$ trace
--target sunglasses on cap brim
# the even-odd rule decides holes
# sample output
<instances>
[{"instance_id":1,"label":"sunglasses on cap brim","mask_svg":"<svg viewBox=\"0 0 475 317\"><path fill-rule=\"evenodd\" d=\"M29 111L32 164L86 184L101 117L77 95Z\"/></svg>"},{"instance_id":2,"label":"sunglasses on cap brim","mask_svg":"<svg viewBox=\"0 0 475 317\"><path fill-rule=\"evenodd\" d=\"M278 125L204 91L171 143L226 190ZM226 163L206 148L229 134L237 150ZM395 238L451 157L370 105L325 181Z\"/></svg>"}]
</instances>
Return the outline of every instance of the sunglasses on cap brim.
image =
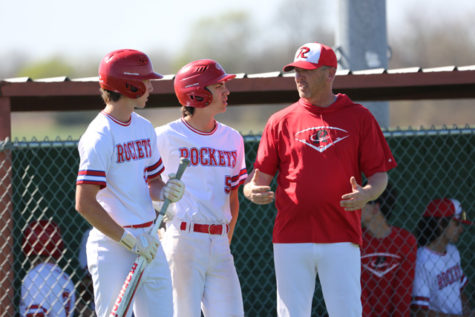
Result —
<instances>
[{"instance_id":1,"label":"sunglasses on cap brim","mask_svg":"<svg viewBox=\"0 0 475 317\"><path fill-rule=\"evenodd\" d=\"M456 217L452 218L458 222L469 225L473 224L472 223L471 221L467 219L467 213L464 211L462 211L458 217Z\"/></svg>"}]
</instances>

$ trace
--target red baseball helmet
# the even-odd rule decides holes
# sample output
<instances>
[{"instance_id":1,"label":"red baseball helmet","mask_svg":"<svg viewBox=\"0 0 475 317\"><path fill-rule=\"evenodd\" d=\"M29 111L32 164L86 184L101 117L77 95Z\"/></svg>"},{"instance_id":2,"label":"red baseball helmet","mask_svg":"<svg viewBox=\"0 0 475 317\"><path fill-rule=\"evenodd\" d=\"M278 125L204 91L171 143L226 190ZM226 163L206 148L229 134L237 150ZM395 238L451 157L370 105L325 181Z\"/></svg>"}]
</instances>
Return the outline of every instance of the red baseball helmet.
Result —
<instances>
[{"instance_id":1,"label":"red baseball helmet","mask_svg":"<svg viewBox=\"0 0 475 317\"><path fill-rule=\"evenodd\" d=\"M64 247L59 227L52 221L46 220L40 220L29 223L24 232L24 236L22 244L23 251L27 256L34 255L38 255L51 256L56 259L59 259L63 251Z\"/></svg>"},{"instance_id":2,"label":"red baseball helmet","mask_svg":"<svg viewBox=\"0 0 475 317\"><path fill-rule=\"evenodd\" d=\"M159 79L163 77L161 74L154 72L151 61L146 54L136 50L128 49L122 49L111 52L104 57L101 62L99 68L99 81L101 88L119 93L130 98L138 98L144 94L146 90L143 80L152 79Z\"/></svg>"},{"instance_id":3,"label":"red baseball helmet","mask_svg":"<svg viewBox=\"0 0 475 317\"><path fill-rule=\"evenodd\" d=\"M236 74L227 74L218 62L210 59L203 59L191 62L180 69L177 73L174 80L174 87L176 95L181 105L189 107L193 107L200 108L205 107L212 102L212 93L206 88L207 86L227 81L236 77Z\"/></svg>"}]
</instances>

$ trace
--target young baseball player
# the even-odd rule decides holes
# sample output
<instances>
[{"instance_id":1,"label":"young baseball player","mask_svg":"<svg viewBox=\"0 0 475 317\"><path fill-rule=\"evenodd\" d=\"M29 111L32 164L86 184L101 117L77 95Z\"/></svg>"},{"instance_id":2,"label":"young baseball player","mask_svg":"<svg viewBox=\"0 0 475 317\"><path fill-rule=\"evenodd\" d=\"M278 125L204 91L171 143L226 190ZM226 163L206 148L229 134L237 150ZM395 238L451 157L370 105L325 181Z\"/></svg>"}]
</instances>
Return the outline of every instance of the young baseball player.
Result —
<instances>
[{"instance_id":1,"label":"young baseball player","mask_svg":"<svg viewBox=\"0 0 475 317\"><path fill-rule=\"evenodd\" d=\"M172 202L178 201L183 194L184 186L182 182L176 179L170 179L165 185L160 176L164 168L157 148L155 130L150 122L134 112L134 108L144 108L152 88L151 79L160 79L161 75L153 71L151 62L147 55L137 50L124 49L111 52L104 57L99 68L99 80L105 107L90 124L78 143L80 163L76 189L76 208L87 221L94 227L89 235L87 243L87 265L92 277L97 316L107 316L112 307L137 255L143 256L148 263L135 294L133 308L135 317L152 316L173 316L171 279L170 273L163 250L159 246L158 234L149 231L156 216L152 201L167 198ZM128 316L132 315L129 309Z\"/></svg>"},{"instance_id":2,"label":"young baseball player","mask_svg":"<svg viewBox=\"0 0 475 317\"><path fill-rule=\"evenodd\" d=\"M74 286L69 275L62 270L56 263L62 255L64 245L59 227L53 221L45 220L39 220L30 222L24 232L24 236L22 246L24 254L31 261L31 267L26 276L24 277L21 290L20 314L24 317L32 316L43 317L49 316L66 317L72 317L74 314L74 306L76 298Z\"/></svg>"},{"instance_id":3,"label":"young baseball player","mask_svg":"<svg viewBox=\"0 0 475 317\"><path fill-rule=\"evenodd\" d=\"M396 196L396 190L389 183L385 191L376 200L369 202L362 208L363 246L361 251L362 267L361 281L362 291L363 317L409 317L417 249L417 242L413 234L406 230L389 224L387 220L391 215Z\"/></svg>"},{"instance_id":4,"label":"young baseball player","mask_svg":"<svg viewBox=\"0 0 475 317\"><path fill-rule=\"evenodd\" d=\"M180 69L176 75L174 82L175 92L182 107L182 118L156 129L159 150L166 170L171 171L176 170L180 157L190 158L191 164L183 178L187 186L183 199L171 207L165 235L162 242L171 269L174 299L174 317L199 317L202 310L205 317L244 316L241 289L230 248L230 244L239 211L238 188L247 177L243 139L237 131L215 120L215 115L226 111L229 91L225 83L236 75L226 73L215 60L204 59L191 62Z\"/></svg>"},{"instance_id":5,"label":"young baseball player","mask_svg":"<svg viewBox=\"0 0 475 317\"><path fill-rule=\"evenodd\" d=\"M441 198L432 200L427 206L417 227L417 236L420 247L418 250L413 291L412 308L415 316L458 316L463 314L469 317L470 311L470 306L467 299L463 294L463 289L469 282L462 269L459 251L455 245L463 231L463 223L471 226L472 222L467 220L466 213L457 199Z\"/></svg>"},{"instance_id":6,"label":"young baseball player","mask_svg":"<svg viewBox=\"0 0 475 317\"><path fill-rule=\"evenodd\" d=\"M361 222L361 208L369 201L375 200L385 189L388 177L386 172L397 165L394 159L377 122L367 109L355 103L346 95L333 93L333 83L336 75L337 61L334 51L328 46L318 43L306 43L297 50L294 62L285 66L282 71L295 70L295 80L300 99L295 103L271 116L266 125L260 143L253 171L249 176L244 187L244 195L256 204L267 204L273 202L274 194L269 185L277 173L277 188L275 193L277 212L273 233L274 260L277 284L277 310L279 316L310 316L316 277L318 273L328 314L333 317L362 316L360 275L361 271L360 248L362 243ZM367 186L360 186L363 172L368 180Z\"/></svg>"}]
</instances>

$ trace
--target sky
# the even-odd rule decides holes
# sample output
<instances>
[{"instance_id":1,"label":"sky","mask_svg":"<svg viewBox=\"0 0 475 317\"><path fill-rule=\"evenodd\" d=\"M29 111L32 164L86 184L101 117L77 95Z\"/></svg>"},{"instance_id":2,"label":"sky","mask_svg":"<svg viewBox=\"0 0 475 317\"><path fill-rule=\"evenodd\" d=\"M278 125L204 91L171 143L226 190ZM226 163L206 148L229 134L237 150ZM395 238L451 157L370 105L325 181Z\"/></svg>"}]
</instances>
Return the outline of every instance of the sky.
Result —
<instances>
[{"instance_id":1,"label":"sky","mask_svg":"<svg viewBox=\"0 0 475 317\"><path fill-rule=\"evenodd\" d=\"M4 59L10 56L26 56L33 60L55 56L79 58L103 56L109 51L126 47L138 49L145 52L156 51L178 52L183 46L192 25L201 18L219 15L232 10L243 10L250 13L254 23L264 30L272 31L272 22L279 6L284 0L117 0L82 0L78 1L62 0L0 0L0 28L2 32L0 46L0 58ZM407 13L417 10L421 13L421 19L427 19L429 23L443 23L448 19L456 19L470 11L475 14L475 0L452 0L449 7L446 0L387 0L387 16L388 32L409 32L404 26L404 18ZM335 19L329 19L336 22L338 0L310 0L328 4Z\"/></svg>"},{"instance_id":2,"label":"sky","mask_svg":"<svg viewBox=\"0 0 475 317\"><path fill-rule=\"evenodd\" d=\"M301 1L307 1L328 6L326 22L329 28L336 29L338 18L337 5L340 0L153 0L0 0L0 30L2 30L0 44L0 79L10 77L18 66L26 62L32 63L54 57L62 57L77 65L79 61L99 60L110 51L121 48L132 48L155 54L162 51L171 54L179 54L187 42L193 25L201 19L225 14L234 10L241 10L248 13L257 29L253 31L253 39L258 45L261 38L266 38L268 43L280 38L275 33L278 28L275 24L282 3L295 3ZM386 0L386 10L388 39L398 32L411 32L410 24L406 23L407 17L417 15L424 27L469 19L472 24L475 19L475 0L390 0ZM207 37L220 36L220 30L216 30L216 34L206 34ZM322 14L316 13L315 18L322 18ZM305 28L305 20L300 25ZM472 28L466 32L475 32Z\"/></svg>"}]
</instances>

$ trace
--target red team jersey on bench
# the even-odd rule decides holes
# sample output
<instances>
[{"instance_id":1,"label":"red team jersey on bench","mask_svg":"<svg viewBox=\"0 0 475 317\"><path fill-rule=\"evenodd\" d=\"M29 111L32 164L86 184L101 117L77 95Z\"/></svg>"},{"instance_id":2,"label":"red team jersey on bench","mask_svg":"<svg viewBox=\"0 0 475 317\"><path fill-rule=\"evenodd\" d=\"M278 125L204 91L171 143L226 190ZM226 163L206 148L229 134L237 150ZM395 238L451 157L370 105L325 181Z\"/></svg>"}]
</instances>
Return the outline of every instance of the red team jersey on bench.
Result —
<instances>
[{"instance_id":1,"label":"red team jersey on bench","mask_svg":"<svg viewBox=\"0 0 475 317\"><path fill-rule=\"evenodd\" d=\"M395 227L391 227L391 233L386 237L381 239L373 237L365 228L363 231L363 245L361 254L362 262L361 278L362 292L363 316L370 317L386 317L410 316L410 309L412 288L414 277L417 249L417 244L416 239L413 234L404 229Z\"/></svg>"}]
</instances>

